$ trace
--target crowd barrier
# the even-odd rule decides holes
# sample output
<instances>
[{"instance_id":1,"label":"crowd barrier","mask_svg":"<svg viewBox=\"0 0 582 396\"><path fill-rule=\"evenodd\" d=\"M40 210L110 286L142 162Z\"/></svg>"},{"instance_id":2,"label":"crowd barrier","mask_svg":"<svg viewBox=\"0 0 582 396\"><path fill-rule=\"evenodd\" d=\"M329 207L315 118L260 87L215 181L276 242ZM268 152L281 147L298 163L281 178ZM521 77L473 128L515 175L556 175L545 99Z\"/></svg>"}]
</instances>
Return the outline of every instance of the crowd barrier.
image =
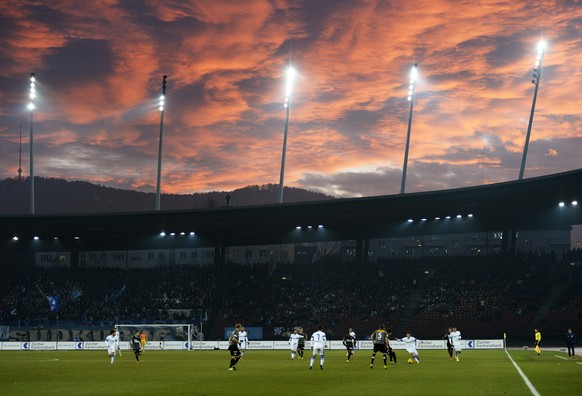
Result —
<instances>
[{"instance_id":1,"label":"crowd barrier","mask_svg":"<svg viewBox=\"0 0 582 396\"><path fill-rule=\"evenodd\" d=\"M40 341L20 342L0 342L0 351L75 350L107 350L105 341L70 341L52 342ZM191 345L186 341L147 341L146 350L228 350L228 341L193 341ZM504 339L478 339L476 340L462 340L462 349L504 349ZM247 345L247 350L290 350L290 345L288 341L251 341ZM446 349L446 342L442 340L418 340L416 349L423 350L439 350ZM346 349L341 341L326 341L326 348L333 350ZM372 341L366 340L357 341L356 349L367 350L372 350ZM390 344L393 349L400 350L406 349L401 341L391 340ZM121 350L130 350L129 341L121 341L120 346ZM307 340L306 349L310 349L311 343Z\"/></svg>"}]
</instances>

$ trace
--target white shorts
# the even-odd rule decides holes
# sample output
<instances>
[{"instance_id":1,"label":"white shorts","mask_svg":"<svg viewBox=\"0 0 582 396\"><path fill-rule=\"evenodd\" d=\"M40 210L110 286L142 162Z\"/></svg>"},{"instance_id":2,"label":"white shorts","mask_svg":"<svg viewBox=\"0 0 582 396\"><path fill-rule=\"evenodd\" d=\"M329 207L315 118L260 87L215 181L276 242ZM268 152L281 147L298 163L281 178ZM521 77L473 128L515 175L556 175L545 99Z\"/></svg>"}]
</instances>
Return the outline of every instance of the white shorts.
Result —
<instances>
[{"instance_id":1,"label":"white shorts","mask_svg":"<svg viewBox=\"0 0 582 396\"><path fill-rule=\"evenodd\" d=\"M408 353L412 354L414 356L418 355L418 353L416 349L417 348L408 348L406 349Z\"/></svg>"},{"instance_id":2,"label":"white shorts","mask_svg":"<svg viewBox=\"0 0 582 396\"><path fill-rule=\"evenodd\" d=\"M294 343L291 343L290 347L292 351L296 351L298 348L298 342Z\"/></svg>"},{"instance_id":3,"label":"white shorts","mask_svg":"<svg viewBox=\"0 0 582 396\"><path fill-rule=\"evenodd\" d=\"M323 355L324 353L324 345L318 343L313 345L313 353L314 355L317 354Z\"/></svg>"},{"instance_id":4,"label":"white shorts","mask_svg":"<svg viewBox=\"0 0 582 396\"><path fill-rule=\"evenodd\" d=\"M455 344L453 344L453 347L455 351L461 351L462 349L461 344L459 343Z\"/></svg>"},{"instance_id":5,"label":"white shorts","mask_svg":"<svg viewBox=\"0 0 582 396\"><path fill-rule=\"evenodd\" d=\"M116 350L116 346L114 345L112 346L108 346L108 353L109 355L114 354L115 354Z\"/></svg>"},{"instance_id":6,"label":"white shorts","mask_svg":"<svg viewBox=\"0 0 582 396\"><path fill-rule=\"evenodd\" d=\"M248 349L247 348L247 342L245 341L239 343L239 349L244 350Z\"/></svg>"}]
</instances>

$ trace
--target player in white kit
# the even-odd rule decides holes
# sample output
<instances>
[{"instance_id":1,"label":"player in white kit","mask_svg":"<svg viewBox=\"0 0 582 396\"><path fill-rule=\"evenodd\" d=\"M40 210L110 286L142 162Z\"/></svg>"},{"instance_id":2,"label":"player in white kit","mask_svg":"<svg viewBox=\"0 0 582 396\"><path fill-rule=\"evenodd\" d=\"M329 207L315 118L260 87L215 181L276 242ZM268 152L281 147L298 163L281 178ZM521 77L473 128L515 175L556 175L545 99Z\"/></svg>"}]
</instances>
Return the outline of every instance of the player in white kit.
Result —
<instances>
[{"instance_id":1,"label":"player in white kit","mask_svg":"<svg viewBox=\"0 0 582 396\"><path fill-rule=\"evenodd\" d=\"M462 350L461 345L461 332L456 329L458 328L454 327L451 329L453 330L449 335L453 347L455 352L455 358L458 363L459 361L459 356Z\"/></svg>"},{"instance_id":2,"label":"player in white kit","mask_svg":"<svg viewBox=\"0 0 582 396\"><path fill-rule=\"evenodd\" d=\"M309 369L312 369L315 359L316 354L320 354L320 369L323 369L324 359L324 353L326 338L326 334L322 330L322 325L318 326L318 331L312 334L311 339L312 345L312 349L313 353L310 361L310 365Z\"/></svg>"},{"instance_id":3,"label":"player in white kit","mask_svg":"<svg viewBox=\"0 0 582 396\"><path fill-rule=\"evenodd\" d=\"M106 337L105 342L106 343L109 356L111 359L111 364L115 363L114 362L117 344L115 336L115 330L111 330L110 334Z\"/></svg>"},{"instance_id":4,"label":"player in white kit","mask_svg":"<svg viewBox=\"0 0 582 396\"><path fill-rule=\"evenodd\" d=\"M416 338L411 336L411 332L409 330L406 334L406 336L401 339L395 339L402 342L405 344L405 348L407 352L411 355L411 358L407 361L411 364L413 360L420 364L420 360L416 348L416 343L417 339Z\"/></svg>"},{"instance_id":5,"label":"player in white kit","mask_svg":"<svg viewBox=\"0 0 582 396\"><path fill-rule=\"evenodd\" d=\"M292 360L294 360L296 355L299 343L299 341L301 337L299 334L297 329L295 329L293 333L291 335L289 339L290 346L291 350L291 356Z\"/></svg>"},{"instance_id":6,"label":"player in white kit","mask_svg":"<svg viewBox=\"0 0 582 396\"><path fill-rule=\"evenodd\" d=\"M245 330L244 326L241 326L241 328L239 332L239 349L241 352L241 357L245 355L244 354L247 348L249 343L248 340L247 332Z\"/></svg>"},{"instance_id":7,"label":"player in white kit","mask_svg":"<svg viewBox=\"0 0 582 396\"><path fill-rule=\"evenodd\" d=\"M116 351L120 357L122 354L120 347L120 333L118 330L118 329L117 325L115 325L113 330L115 331L114 338L115 336L116 344Z\"/></svg>"}]
</instances>

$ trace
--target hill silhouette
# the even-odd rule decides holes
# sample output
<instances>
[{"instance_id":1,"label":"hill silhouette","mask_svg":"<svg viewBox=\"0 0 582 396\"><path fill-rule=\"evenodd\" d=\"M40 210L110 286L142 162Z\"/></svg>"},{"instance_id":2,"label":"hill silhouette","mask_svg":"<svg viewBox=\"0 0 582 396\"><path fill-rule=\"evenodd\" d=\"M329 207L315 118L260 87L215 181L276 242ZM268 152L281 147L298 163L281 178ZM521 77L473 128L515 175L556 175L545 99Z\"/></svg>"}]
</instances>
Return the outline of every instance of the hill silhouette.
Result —
<instances>
[{"instance_id":1,"label":"hill silhouette","mask_svg":"<svg viewBox=\"0 0 582 396\"><path fill-rule=\"evenodd\" d=\"M108 213L117 212L152 211L155 204L155 193L150 193L113 188L82 181L68 181L63 179L35 177L35 213L42 214ZM221 191L187 194L161 194L161 210L199 209L226 206L226 196L229 192L231 196L230 205L236 206L272 204L277 203L278 185L274 184L254 185L228 192ZM0 181L0 214L26 214L29 210L29 179L8 178ZM318 193L292 187L285 187L284 194L284 202L304 202L320 200L333 199L333 197Z\"/></svg>"}]
</instances>

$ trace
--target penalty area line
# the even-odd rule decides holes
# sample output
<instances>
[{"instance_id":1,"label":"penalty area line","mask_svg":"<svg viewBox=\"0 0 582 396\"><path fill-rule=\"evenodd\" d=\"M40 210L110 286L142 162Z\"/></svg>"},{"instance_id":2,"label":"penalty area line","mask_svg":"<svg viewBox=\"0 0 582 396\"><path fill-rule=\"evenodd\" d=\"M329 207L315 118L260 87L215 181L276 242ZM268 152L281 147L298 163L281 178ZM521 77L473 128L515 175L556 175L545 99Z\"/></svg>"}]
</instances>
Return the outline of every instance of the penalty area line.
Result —
<instances>
[{"instance_id":1,"label":"penalty area line","mask_svg":"<svg viewBox=\"0 0 582 396\"><path fill-rule=\"evenodd\" d=\"M505 352L516 369L530 390L533 396L540 396L540 394L533 385L517 364L510 355L506 349L505 348Z\"/></svg>"},{"instance_id":2,"label":"penalty area line","mask_svg":"<svg viewBox=\"0 0 582 396\"><path fill-rule=\"evenodd\" d=\"M557 355L553 355L556 357L563 360L569 360L567 358Z\"/></svg>"}]
</instances>

